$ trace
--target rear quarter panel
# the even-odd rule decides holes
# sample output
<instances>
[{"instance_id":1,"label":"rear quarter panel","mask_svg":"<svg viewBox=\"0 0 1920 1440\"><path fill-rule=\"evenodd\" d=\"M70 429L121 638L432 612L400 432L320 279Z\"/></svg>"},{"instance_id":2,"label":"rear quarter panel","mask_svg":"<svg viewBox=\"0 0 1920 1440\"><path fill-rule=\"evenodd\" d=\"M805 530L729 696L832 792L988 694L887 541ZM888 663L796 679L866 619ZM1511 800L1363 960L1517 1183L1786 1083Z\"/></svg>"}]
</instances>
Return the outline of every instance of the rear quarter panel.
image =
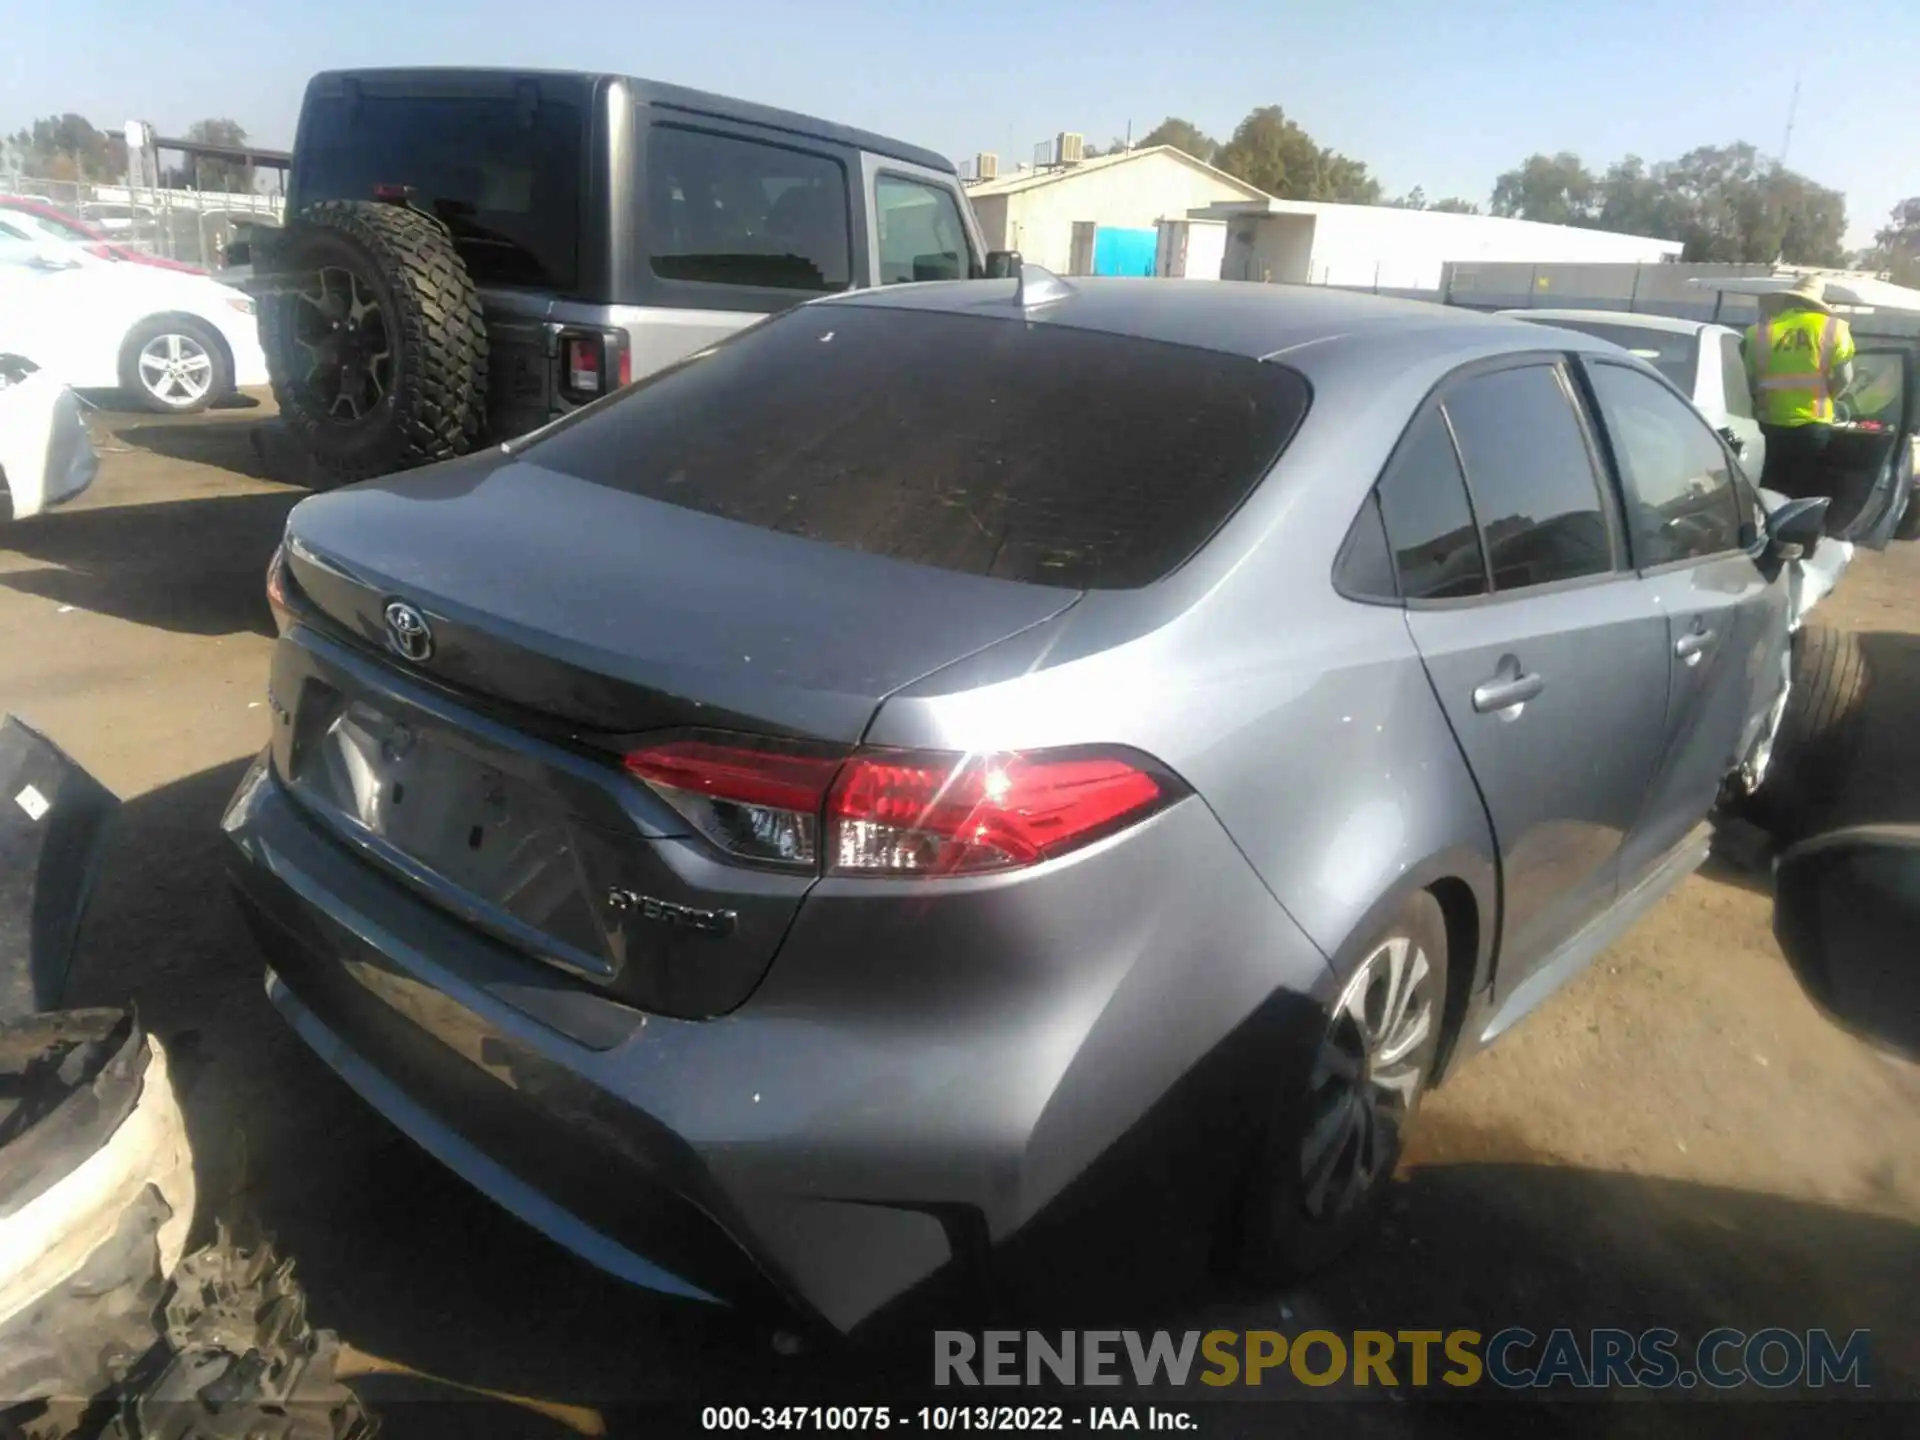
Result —
<instances>
[{"instance_id":1,"label":"rear quarter panel","mask_svg":"<svg viewBox=\"0 0 1920 1440\"><path fill-rule=\"evenodd\" d=\"M1314 409L1274 473L1202 553L1166 581L1141 591L1093 593L1058 621L910 687L884 703L867 738L874 743L965 749L1025 748L1103 742L1134 746L1164 761L1194 787L1265 885L1322 953L1338 962L1407 892L1448 876L1466 883L1478 907L1478 941L1469 965L1484 980L1498 915L1497 855L1486 813L1398 608L1350 601L1333 590L1330 575L1339 545L1413 408L1443 373L1474 355L1435 343L1384 378L1377 367L1323 357L1312 373ZM1490 344L1511 349L1502 329Z\"/></svg>"}]
</instances>

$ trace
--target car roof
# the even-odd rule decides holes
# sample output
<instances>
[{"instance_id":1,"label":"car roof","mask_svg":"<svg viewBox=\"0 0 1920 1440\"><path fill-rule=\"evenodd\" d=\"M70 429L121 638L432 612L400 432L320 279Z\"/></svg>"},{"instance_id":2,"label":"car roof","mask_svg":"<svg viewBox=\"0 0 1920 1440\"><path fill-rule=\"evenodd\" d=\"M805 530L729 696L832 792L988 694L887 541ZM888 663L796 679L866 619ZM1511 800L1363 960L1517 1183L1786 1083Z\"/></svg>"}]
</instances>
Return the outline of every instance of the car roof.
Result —
<instances>
[{"instance_id":1,"label":"car roof","mask_svg":"<svg viewBox=\"0 0 1920 1440\"><path fill-rule=\"evenodd\" d=\"M1572 331L1551 345L1542 345L1541 327L1474 310L1315 286L1253 282L1077 277L1067 281L1063 298L1024 309L1014 306L1012 281L962 281L915 284L856 291L811 302L813 306L857 306L939 311L1067 326L1266 359L1276 358L1310 371L1316 352L1409 348L1424 354L1446 349L1503 350L1579 349L1612 352L1616 346Z\"/></svg>"},{"instance_id":2,"label":"car roof","mask_svg":"<svg viewBox=\"0 0 1920 1440\"><path fill-rule=\"evenodd\" d=\"M710 118L732 119L871 152L949 174L957 173L953 161L931 150L873 132L794 112L676 85L615 73L490 67L377 67L320 72L309 81L309 95L351 79L400 88L412 83L441 85L467 78L481 81L523 78L569 80L588 85L611 83L624 87L636 101Z\"/></svg>"},{"instance_id":3,"label":"car roof","mask_svg":"<svg viewBox=\"0 0 1920 1440\"><path fill-rule=\"evenodd\" d=\"M1622 312L1594 309L1510 309L1496 312L1503 316L1549 324L1566 323L1596 323L1673 333L1692 333L1709 329L1728 328L1705 321L1638 312Z\"/></svg>"}]
</instances>

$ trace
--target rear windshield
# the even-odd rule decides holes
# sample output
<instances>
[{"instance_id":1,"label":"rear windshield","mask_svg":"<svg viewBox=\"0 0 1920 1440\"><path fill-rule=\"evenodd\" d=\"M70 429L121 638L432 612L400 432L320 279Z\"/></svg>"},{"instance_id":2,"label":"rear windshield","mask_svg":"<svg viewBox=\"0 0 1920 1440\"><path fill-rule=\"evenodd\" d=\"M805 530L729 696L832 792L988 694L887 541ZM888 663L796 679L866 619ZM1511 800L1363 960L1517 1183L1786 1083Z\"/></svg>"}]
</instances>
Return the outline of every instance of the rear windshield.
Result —
<instances>
[{"instance_id":1,"label":"rear windshield","mask_svg":"<svg viewBox=\"0 0 1920 1440\"><path fill-rule=\"evenodd\" d=\"M368 93L352 105L343 97L311 97L304 114L296 163L300 204L329 199L372 200L377 186L411 186L413 202L443 220L476 283L572 290L577 282L584 119L578 106L546 98L529 108L513 97L386 96Z\"/></svg>"},{"instance_id":2,"label":"rear windshield","mask_svg":"<svg viewBox=\"0 0 1920 1440\"><path fill-rule=\"evenodd\" d=\"M840 304L791 311L642 383L532 442L529 459L562 472L735 521L929 566L1018 581L1079 588L1128 588L1153 583L1193 554L1250 493L1299 424L1310 400L1305 380L1285 367L1206 350L1017 320Z\"/></svg>"},{"instance_id":3,"label":"rear windshield","mask_svg":"<svg viewBox=\"0 0 1920 1440\"><path fill-rule=\"evenodd\" d=\"M1697 371L1698 332L1677 332L1625 325L1556 319L1540 322L1612 342L1652 365L1687 395L1693 396Z\"/></svg>"}]
</instances>

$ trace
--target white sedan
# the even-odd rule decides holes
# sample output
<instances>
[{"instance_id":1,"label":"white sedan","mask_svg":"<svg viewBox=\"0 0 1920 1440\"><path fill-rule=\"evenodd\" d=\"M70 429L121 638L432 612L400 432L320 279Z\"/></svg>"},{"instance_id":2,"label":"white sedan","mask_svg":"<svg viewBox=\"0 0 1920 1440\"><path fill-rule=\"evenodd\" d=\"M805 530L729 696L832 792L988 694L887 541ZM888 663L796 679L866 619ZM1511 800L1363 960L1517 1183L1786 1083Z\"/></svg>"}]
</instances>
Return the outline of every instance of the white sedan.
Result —
<instances>
[{"instance_id":1,"label":"white sedan","mask_svg":"<svg viewBox=\"0 0 1920 1440\"><path fill-rule=\"evenodd\" d=\"M1499 312L1510 317L1576 331L1612 341L1654 366L1691 400L1714 427L1727 437L1749 475L1758 478L1764 469L1765 441L1756 420L1741 352L1739 331L1719 324L1643 313L1569 309L1518 309Z\"/></svg>"},{"instance_id":2,"label":"white sedan","mask_svg":"<svg viewBox=\"0 0 1920 1440\"><path fill-rule=\"evenodd\" d=\"M117 388L146 408L168 414L198 411L232 393L236 387L268 384L267 367L258 340L253 301L242 292L208 277L96 257L78 246L0 244L0 349L23 354L76 389Z\"/></svg>"},{"instance_id":3,"label":"white sedan","mask_svg":"<svg viewBox=\"0 0 1920 1440\"><path fill-rule=\"evenodd\" d=\"M81 403L63 383L24 357L0 351L0 520L32 517L81 493L95 478L98 462L89 440Z\"/></svg>"}]
</instances>

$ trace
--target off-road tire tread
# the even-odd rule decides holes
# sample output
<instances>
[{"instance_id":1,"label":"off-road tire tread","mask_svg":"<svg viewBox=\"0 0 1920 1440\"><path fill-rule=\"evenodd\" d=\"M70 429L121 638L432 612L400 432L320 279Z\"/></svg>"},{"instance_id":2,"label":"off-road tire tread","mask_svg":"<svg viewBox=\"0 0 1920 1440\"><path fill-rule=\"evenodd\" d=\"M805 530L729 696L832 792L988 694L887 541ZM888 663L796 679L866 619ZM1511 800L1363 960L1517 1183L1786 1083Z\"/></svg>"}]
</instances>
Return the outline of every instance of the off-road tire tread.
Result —
<instances>
[{"instance_id":1,"label":"off-road tire tread","mask_svg":"<svg viewBox=\"0 0 1920 1440\"><path fill-rule=\"evenodd\" d=\"M488 387L488 341L479 294L445 227L431 216L398 204L336 200L317 202L305 208L274 245L275 269L286 283L299 284L302 231L325 230L347 239L364 257L368 272L380 275L393 295L398 330L392 401L397 442L371 462L349 463L310 443L316 427L333 423L313 408L288 353L293 339L283 331L287 310L281 302L261 306L261 327L274 393L283 418L323 470L342 482L450 459L470 452L480 444L485 430Z\"/></svg>"}]
</instances>

